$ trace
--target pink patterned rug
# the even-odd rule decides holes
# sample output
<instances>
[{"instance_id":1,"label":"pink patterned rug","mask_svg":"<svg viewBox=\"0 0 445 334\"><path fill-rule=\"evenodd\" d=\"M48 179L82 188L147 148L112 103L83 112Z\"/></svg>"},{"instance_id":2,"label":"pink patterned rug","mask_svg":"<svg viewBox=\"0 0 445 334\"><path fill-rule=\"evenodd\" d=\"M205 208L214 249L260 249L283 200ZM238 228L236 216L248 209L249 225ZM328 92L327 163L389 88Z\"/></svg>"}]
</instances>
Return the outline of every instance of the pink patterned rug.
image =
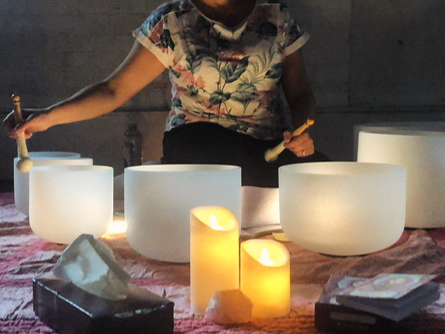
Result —
<instances>
[{"instance_id":1,"label":"pink patterned rug","mask_svg":"<svg viewBox=\"0 0 445 334\"><path fill-rule=\"evenodd\" d=\"M394 333L445 333L445 229L428 230L406 230L397 244L387 250L361 257L328 257L301 248L291 243L285 243L291 254L291 281L292 285L291 312L289 316L277 319L255 319L246 325L220 326L190 312L189 303L189 265L165 263L148 259L138 254L129 246L124 235L100 239L111 247L120 266L132 276L133 283L160 295L164 295L175 303L175 333L215 333L302 334L321 333L314 328L314 305L320 295L324 285L331 274L370 277L382 272L417 273L440 274L442 296L439 300L420 312L400 322ZM0 194L0 333L55 333L35 316L32 307L32 278L44 274L50 274L56 261L65 247L44 241L31 232L27 218L16 210L11 193Z\"/></svg>"}]
</instances>

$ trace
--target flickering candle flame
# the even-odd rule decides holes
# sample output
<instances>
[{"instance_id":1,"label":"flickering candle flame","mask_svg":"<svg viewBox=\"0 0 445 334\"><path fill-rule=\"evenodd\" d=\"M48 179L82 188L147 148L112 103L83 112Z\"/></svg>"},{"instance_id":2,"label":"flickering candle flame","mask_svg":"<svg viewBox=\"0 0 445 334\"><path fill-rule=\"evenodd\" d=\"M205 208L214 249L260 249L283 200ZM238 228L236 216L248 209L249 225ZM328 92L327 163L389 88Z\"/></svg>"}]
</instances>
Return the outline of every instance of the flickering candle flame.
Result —
<instances>
[{"instance_id":1,"label":"flickering candle flame","mask_svg":"<svg viewBox=\"0 0 445 334\"><path fill-rule=\"evenodd\" d=\"M210 227L215 230L219 230L220 231L225 229L225 227L219 224L219 223L214 214L210 215Z\"/></svg>"},{"instance_id":2,"label":"flickering candle flame","mask_svg":"<svg viewBox=\"0 0 445 334\"><path fill-rule=\"evenodd\" d=\"M273 266L275 263L275 261L274 261L270 258L268 250L265 248L262 249L261 258L259 260L260 263L267 266Z\"/></svg>"}]
</instances>

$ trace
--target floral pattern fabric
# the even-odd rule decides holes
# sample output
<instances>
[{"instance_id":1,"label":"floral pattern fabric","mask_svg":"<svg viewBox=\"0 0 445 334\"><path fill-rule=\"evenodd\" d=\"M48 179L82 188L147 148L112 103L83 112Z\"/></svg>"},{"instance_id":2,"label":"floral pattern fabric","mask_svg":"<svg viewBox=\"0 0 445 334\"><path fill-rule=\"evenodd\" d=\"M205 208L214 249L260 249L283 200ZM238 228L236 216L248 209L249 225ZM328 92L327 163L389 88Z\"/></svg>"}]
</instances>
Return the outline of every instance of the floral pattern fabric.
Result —
<instances>
[{"instance_id":1,"label":"floral pattern fabric","mask_svg":"<svg viewBox=\"0 0 445 334\"><path fill-rule=\"evenodd\" d=\"M285 5L276 1L261 4L257 3L248 17L236 27L227 27L208 18L197 9L191 0L178 0L163 4L153 11L140 28L134 31L134 35L140 43L151 51L169 70L169 75L172 86L172 108L167 118L166 131L184 124L195 122L215 122L229 129L252 136L258 139L272 139L281 138L287 124L280 96L279 81L281 76L284 57L298 50L309 38L308 33L303 33L290 16Z\"/></svg>"}]
</instances>

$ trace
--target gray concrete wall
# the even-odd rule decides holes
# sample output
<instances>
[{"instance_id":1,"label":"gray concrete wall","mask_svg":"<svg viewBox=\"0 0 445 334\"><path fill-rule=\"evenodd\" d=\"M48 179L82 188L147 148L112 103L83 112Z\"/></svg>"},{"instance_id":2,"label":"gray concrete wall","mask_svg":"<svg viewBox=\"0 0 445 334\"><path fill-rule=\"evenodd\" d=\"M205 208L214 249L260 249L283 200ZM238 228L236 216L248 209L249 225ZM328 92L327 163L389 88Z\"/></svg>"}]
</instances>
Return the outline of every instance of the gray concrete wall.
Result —
<instances>
[{"instance_id":1,"label":"gray concrete wall","mask_svg":"<svg viewBox=\"0 0 445 334\"><path fill-rule=\"evenodd\" d=\"M313 133L318 148L337 160L353 160L353 129L355 124L367 122L396 121L445 121L445 22L445 0L287 0L288 7L301 26L311 34L311 40L302 50L319 107L319 117ZM10 96L13 92L21 95L24 107L44 107L69 96L85 86L106 77L123 59L133 44L131 32L140 25L147 15L162 0L1 0L0 8L0 118L11 109ZM156 118L156 129L164 120L142 112L168 110L170 95L167 75L163 74L118 111L97 120L57 127L47 134L35 136L29 144L39 150L53 150L55 141L59 150L84 152L100 163L114 166L117 171L121 171L121 147L126 126L136 117L145 124L145 129ZM12 169L10 163L15 153L14 143L0 133L0 180L11 178ZM153 140L147 133L146 142Z\"/></svg>"}]
</instances>

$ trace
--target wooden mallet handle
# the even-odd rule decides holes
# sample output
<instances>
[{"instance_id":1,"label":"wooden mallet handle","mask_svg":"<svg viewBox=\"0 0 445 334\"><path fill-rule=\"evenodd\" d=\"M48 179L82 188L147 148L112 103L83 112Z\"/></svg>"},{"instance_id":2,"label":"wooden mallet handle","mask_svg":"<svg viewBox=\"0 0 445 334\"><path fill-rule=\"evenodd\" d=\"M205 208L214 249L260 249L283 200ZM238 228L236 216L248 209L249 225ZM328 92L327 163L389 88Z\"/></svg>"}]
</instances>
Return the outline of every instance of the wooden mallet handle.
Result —
<instances>
[{"instance_id":1,"label":"wooden mallet handle","mask_svg":"<svg viewBox=\"0 0 445 334\"><path fill-rule=\"evenodd\" d=\"M28 151L26 141L24 133L20 133L17 138L17 145L19 161L17 163L17 167L20 171L24 172L28 172L31 168L33 164L31 158L30 160ZM12 98L14 109L14 116L17 125L23 122L21 107L20 102L20 97L13 95Z\"/></svg>"},{"instance_id":2,"label":"wooden mallet handle","mask_svg":"<svg viewBox=\"0 0 445 334\"><path fill-rule=\"evenodd\" d=\"M267 162L272 162L276 160L281 152L285 149L284 144L284 140L281 142L276 146L270 149L266 150L264 157ZM314 124L314 120L312 119L308 119L305 123L298 128L292 133L292 137L298 136L302 134L305 130Z\"/></svg>"}]
</instances>

